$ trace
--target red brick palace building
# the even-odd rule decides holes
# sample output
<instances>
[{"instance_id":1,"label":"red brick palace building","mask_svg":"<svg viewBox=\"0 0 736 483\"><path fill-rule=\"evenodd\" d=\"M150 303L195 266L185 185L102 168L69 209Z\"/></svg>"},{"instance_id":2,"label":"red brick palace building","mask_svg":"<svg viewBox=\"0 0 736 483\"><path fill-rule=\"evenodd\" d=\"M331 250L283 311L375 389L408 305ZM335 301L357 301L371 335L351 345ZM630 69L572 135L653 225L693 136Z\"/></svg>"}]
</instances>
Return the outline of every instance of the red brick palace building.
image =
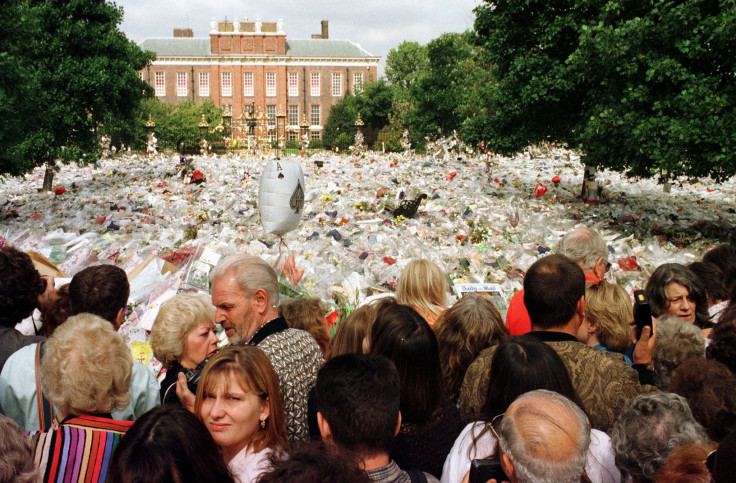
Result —
<instances>
[{"instance_id":1,"label":"red brick palace building","mask_svg":"<svg viewBox=\"0 0 736 483\"><path fill-rule=\"evenodd\" d=\"M271 23L243 20L217 22L213 17L209 38L194 38L192 29L174 29L174 37L146 39L140 43L141 48L156 53L157 59L140 73L162 101L173 104L188 100L199 101L210 98L218 107L227 106L232 114L233 136L242 140L248 137L260 139L298 139L300 131L308 130L310 139L321 139L321 131L330 109L348 92L354 93L370 80L376 80L379 57L375 57L350 40L330 40L328 34L328 21L322 21L321 33L309 39L288 40L282 22Z\"/></svg>"}]
</instances>

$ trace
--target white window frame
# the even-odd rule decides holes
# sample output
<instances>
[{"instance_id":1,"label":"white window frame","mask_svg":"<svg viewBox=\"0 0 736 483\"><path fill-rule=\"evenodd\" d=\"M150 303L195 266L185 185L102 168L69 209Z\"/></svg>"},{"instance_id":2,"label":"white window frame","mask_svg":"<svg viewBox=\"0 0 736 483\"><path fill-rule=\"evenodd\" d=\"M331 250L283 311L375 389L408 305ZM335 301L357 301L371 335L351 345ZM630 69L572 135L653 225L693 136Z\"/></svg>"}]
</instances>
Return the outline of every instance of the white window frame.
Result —
<instances>
[{"instance_id":1,"label":"white window frame","mask_svg":"<svg viewBox=\"0 0 736 483\"><path fill-rule=\"evenodd\" d=\"M221 72L221 97L232 97L232 72Z\"/></svg>"},{"instance_id":2,"label":"white window frame","mask_svg":"<svg viewBox=\"0 0 736 483\"><path fill-rule=\"evenodd\" d=\"M210 97L209 72L199 72L198 80L199 84L199 97Z\"/></svg>"},{"instance_id":3,"label":"white window frame","mask_svg":"<svg viewBox=\"0 0 736 483\"><path fill-rule=\"evenodd\" d=\"M165 72L155 72L154 76L155 82L154 81L155 88L155 92L156 96L160 97L164 97L166 94L166 76Z\"/></svg>"},{"instance_id":4,"label":"white window frame","mask_svg":"<svg viewBox=\"0 0 736 483\"><path fill-rule=\"evenodd\" d=\"M244 90L244 96L248 97L252 97L255 95L254 88L254 76L253 72L244 72L243 82Z\"/></svg>"},{"instance_id":5,"label":"white window frame","mask_svg":"<svg viewBox=\"0 0 736 483\"><path fill-rule=\"evenodd\" d=\"M343 95L342 84L342 73L336 73L332 72L332 87L331 91L333 97L340 97Z\"/></svg>"},{"instance_id":6,"label":"white window frame","mask_svg":"<svg viewBox=\"0 0 736 483\"><path fill-rule=\"evenodd\" d=\"M295 126L299 126L299 105L291 104L288 107L288 125Z\"/></svg>"},{"instance_id":7,"label":"white window frame","mask_svg":"<svg viewBox=\"0 0 736 483\"><path fill-rule=\"evenodd\" d=\"M363 91L364 84L363 81L363 73L353 73L353 87L354 93L364 92Z\"/></svg>"},{"instance_id":8,"label":"white window frame","mask_svg":"<svg viewBox=\"0 0 736 483\"><path fill-rule=\"evenodd\" d=\"M288 95L295 97L299 95L299 89L298 72L288 72Z\"/></svg>"},{"instance_id":9,"label":"white window frame","mask_svg":"<svg viewBox=\"0 0 736 483\"><path fill-rule=\"evenodd\" d=\"M266 72L265 76L266 80L266 97L276 97L277 93L276 72Z\"/></svg>"},{"instance_id":10,"label":"white window frame","mask_svg":"<svg viewBox=\"0 0 736 483\"><path fill-rule=\"evenodd\" d=\"M276 109L276 105L267 105L266 108L266 114L268 117L268 124L266 124L270 127L275 127L277 124L276 113L277 113Z\"/></svg>"},{"instance_id":11,"label":"white window frame","mask_svg":"<svg viewBox=\"0 0 736 483\"><path fill-rule=\"evenodd\" d=\"M187 72L177 72L177 97L185 97L188 95L187 90L188 79Z\"/></svg>"},{"instance_id":12,"label":"white window frame","mask_svg":"<svg viewBox=\"0 0 736 483\"><path fill-rule=\"evenodd\" d=\"M311 125L316 126L322 125L321 124L321 106L318 104L313 104L315 105L311 105L310 112L310 121Z\"/></svg>"},{"instance_id":13,"label":"white window frame","mask_svg":"<svg viewBox=\"0 0 736 483\"><path fill-rule=\"evenodd\" d=\"M318 72L314 72L310 74L310 93L312 97L317 97L321 95L321 74Z\"/></svg>"}]
</instances>

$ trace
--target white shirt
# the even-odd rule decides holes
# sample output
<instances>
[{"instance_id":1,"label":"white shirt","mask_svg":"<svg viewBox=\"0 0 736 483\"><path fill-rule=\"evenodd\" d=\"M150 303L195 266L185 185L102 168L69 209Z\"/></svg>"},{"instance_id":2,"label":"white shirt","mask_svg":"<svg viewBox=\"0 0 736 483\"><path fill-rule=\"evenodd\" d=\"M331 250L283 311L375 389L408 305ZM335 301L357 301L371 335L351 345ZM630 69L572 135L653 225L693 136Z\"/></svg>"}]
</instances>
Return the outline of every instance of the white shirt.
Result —
<instances>
[{"instance_id":1,"label":"white shirt","mask_svg":"<svg viewBox=\"0 0 736 483\"><path fill-rule=\"evenodd\" d=\"M266 447L259 452L254 454L252 446L247 446L233 457L228 464L229 469L234 478L237 483L249 483L254 482L266 471L270 469L268 458L273 449Z\"/></svg>"},{"instance_id":2,"label":"white shirt","mask_svg":"<svg viewBox=\"0 0 736 483\"><path fill-rule=\"evenodd\" d=\"M460 483L468 471L472 460L490 457L495 450L496 440L491 431L487 431L478 441L472 451L470 448L474 434L478 434L487 424L483 422L475 422L467 425L457 438L445 461L440 483ZM587 461L585 467L586 474L593 483L621 483L621 476L615 465L615 456L610 442L610 438L607 434L591 428L591 443L587 453Z\"/></svg>"}]
</instances>

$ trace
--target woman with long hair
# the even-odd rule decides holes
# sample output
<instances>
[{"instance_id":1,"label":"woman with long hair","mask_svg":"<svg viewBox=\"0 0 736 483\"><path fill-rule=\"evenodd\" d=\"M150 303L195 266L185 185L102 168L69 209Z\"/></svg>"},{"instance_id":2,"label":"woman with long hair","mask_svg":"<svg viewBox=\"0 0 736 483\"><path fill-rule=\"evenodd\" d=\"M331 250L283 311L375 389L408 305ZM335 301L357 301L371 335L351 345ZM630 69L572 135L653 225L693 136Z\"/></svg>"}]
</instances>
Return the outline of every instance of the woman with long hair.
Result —
<instances>
[{"instance_id":1,"label":"woman with long hair","mask_svg":"<svg viewBox=\"0 0 736 483\"><path fill-rule=\"evenodd\" d=\"M501 417L516 398L525 393L539 389L544 389L556 392L566 397L579 406L585 412L583 405L572 385L567 369L558 354L547 344L535 338L524 336L513 336L500 343L494 352L490 370L490 382L482 419L466 426L455 442L445 462L442 474L441 482L446 483L460 481L470 468L471 460L487 458L497 455L497 442L491 430L491 424L494 418ZM614 457L609 438L605 433L592 429L585 474L593 482L620 482L620 475L615 466Z\"/></svg>"},{"instance_id":2,"label":"woman with long hair","mask_svg":"<svg viewBox=\"0 0 736 483\"><path fill-rule=\"evenodd\" d=\"M285 420L279 388L279 381L267 356L257 346L230 346L211 358L204 370L197 389L194 412L208 429L235 479L242 483L254 481L268 468L268 458L271 453L285 447L287 443Z\"/></svg>"}]
</instances>

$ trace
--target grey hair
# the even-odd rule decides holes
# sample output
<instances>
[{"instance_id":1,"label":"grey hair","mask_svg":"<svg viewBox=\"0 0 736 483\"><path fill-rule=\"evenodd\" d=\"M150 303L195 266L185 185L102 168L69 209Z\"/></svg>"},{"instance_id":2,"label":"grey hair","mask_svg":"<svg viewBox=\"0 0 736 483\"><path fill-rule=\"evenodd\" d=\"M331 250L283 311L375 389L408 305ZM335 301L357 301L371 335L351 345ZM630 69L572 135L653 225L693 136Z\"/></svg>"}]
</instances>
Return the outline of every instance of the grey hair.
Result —
<instances>
[{"instance_id":1,"label":"grey hair","mask_svg":"<svg viewBox=\"0 0 736 483\"><path fill-rule=\"evenodd\" d=\"M608 261L608 249L604 240L598 233L587 227L581 227L568 233L562 238L558 244L556 253L563 255L581 265L584 270L593 269L598 259L603 257L603 260Z\"/></svg>"},{"instance_id":2,"label":"grey hair","mask_svg":"<svg viewBox=\"0 0 736 483\"><path fill-rule=\"evenodd\" d=\"M691 357L705 358L705 341L699 328L679 317L668 314L660 316L657 320L657 342L654 349L653 362L655 368L654 375L655 386L666 391L671 377L677 367Z\"/></svg>"},{"instance_id":3,"label":"grey hair","mask_svg":"<svg viewBox=\"0 0 736 483\"><path fill-rule=\"evenodd\" d=\"M652 481L656 472L664 466L672 449L678 446L689 444L705 444L708 440L705 430L694 418L685 398L673 393L659 392L642 394L626 401L612 429L611 442L615 455L615 462L624 477L627 473L635 481L645 482Z\"/></svg>"},{"instance_id":4,"label":"grey hair","mask_svg":"<svg viewBox=\"0 0 736 483\"><path fill-rule=\"evenodd\" d=\"M498 431L500 449L512 459L515 473L520 483L531 482L549 483L568 482L579 482L585 468L590 440L590 424L586 415L575 403L558 393L546 390L536 390L525 393L510 405L511 415L508 410L501 423ZM567 434L570 439L576 442L575 453L565 461L548 461L537 455L535 448L548 444L538 432L525 437L519 433L518 424L528 417L540 422L539 426L550 426ZM578 422L576 429L564 427L558 422L561 414L566 413Z\"/></svg>"},{"instance_id":5,"label":"grey hair","mask_svg":"<svg viewBox=\"0 0 736 483\"><path fill-rule=\"evenodd\" d=\"M274 268L257 256L240 253L231 255L222 260L210 274L210 281L213 283L218 278L224 275L233 274L238 282L238 285L245 295L249 295L253 293L258 289L264 289L268 297L270 305L277 307L279 303L279 289L278 276Z\"/></svg>"},{"instance_id":6,"label":"grey hair","mask_svg":"<svg viewBox=\"0 0 736 483\"><path fill-rule=\"evenodd\" d=\"M650 301L652 313L656 317L666 312L670 304L665 287L672 283L677 283L685 287L689 293L689 297L696 303L695 314L695 325L704 329L710 321L706 292L697 276L685 266L677 263L666 263L657 267L646 283L645 290Z\"/></svg>"}]
</instances>

